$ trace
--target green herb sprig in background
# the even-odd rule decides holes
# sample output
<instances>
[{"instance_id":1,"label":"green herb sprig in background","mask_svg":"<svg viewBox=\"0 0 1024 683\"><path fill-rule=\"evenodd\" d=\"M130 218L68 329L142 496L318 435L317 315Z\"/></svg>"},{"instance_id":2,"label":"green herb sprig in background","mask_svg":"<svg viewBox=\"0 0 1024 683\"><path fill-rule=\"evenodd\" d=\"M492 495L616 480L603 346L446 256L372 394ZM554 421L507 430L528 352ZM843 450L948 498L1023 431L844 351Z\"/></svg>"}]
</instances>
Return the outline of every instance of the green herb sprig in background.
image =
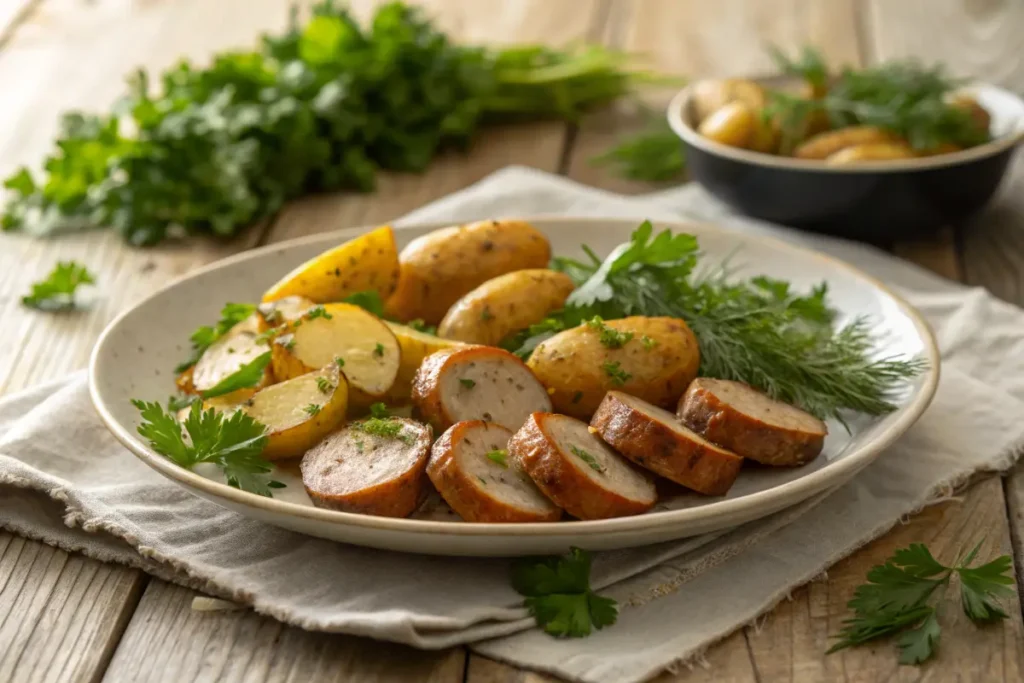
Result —
<instances>
[{"instance_id":1,"label":"green herb sprig in background","mask_svg":"<svg viewBox=\"0 0 1024 683\"><path fill-rule=\"evenodd\" d=\"M76 307L75 294L80 285L95 284L94 276L83 266L74 261L58 262L47 278L33 284L30 294L22 297L22 303L27 307L50 312L71 310Z\"/></svg>"},{"instance_id":2,"label":"green herb sprig in background","mask_svg":"<svg viewBox=\"0 0 1024 683\"><path fill-rule=\"evenodd\" d=\"M14 196L3 209L2 228L44 234L93 226L113 226L132 245L151 245L176 235L205 234L227 237L277 211L288 200L308 193L335 190L372 191L379 170L419 172L442 150L467 147L482 126L492 122L545 119L577 120L583 113L624 96L648 77L629 68L625 56L597 45L562 51L532 45L492 49L455 44L417 9L398 2L384 4L364 27L341 4L328 0L313 6L311 19L276 35L264 35L256 49L220 53L204 68L182 61L155 78L141 70L129 80L129 91L110 114L67 113L53 154L44 161L42 176L22 167L4 182Z\"/></svg>"}]
</instances>

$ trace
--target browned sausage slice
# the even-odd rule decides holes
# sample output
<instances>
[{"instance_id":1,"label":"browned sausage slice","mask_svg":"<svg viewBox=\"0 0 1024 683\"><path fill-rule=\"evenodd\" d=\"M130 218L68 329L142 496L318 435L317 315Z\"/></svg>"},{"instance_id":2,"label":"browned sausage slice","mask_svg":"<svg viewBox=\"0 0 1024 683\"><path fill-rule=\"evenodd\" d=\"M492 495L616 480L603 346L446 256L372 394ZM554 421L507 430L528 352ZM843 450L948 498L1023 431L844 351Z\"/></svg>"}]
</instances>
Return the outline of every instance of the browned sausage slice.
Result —
<instances>
[{"instance_id":1,"label":"browned sausage slice","mask_svg":"<svg viewBox=\"0 0 1024 683\"><path fill-rule=\"evenodd\" d=\"M432 440L431 428L415 421L401 418L373 418L354 423L328 436L304 455L300 468L304 486L314 505L341 511L391 517L404 517L416 510L427 490L425 472Z\"/></svg>"},{"instance_id":2,"label":"browned sausage slice","mask_svg":"<svg viewBox=\"0 0 1024 683\"><path fill-rule=\"evenodd\" d=\"M509 441L508 449L543 493L557 505L579 519L600 519L640 514L651 509L657 498L652 478L636 469L590 431L586 423L565 415L535 412Z\"/></svg>"},{"instance_id":3,"label":"browned sausage slice","mask_svg":"<svg viewBox=\"0 0 1024 683\"><path fill-rule=\"evenodd\" d=\"M602 439L634 463L695 491L710 495L721 495L727 492L738 476L743 460L740 456L711 443L681 424L675 415L642 399L617 391L608 391L590 423Z\"/></svg>"},{"instance_id":4,"label":"browned sausage slice","mask_svg":"<svg viewBox=\"0 0 1024 683\"><path fill-rule=\"evenodd\" d=\"M773 399L745 384L735 381L705 378L698 378L691 383L678 405L678 415L683 422L709 440L742 456L767 465L784 466L802 465L815 458L822 450L828 429L821 420L793 406Z\"/></svg>"},{"instance_id":5,"label":"browned sausage slice","mask_svg":"<svg viewBox=\"0 0 1024 683\"><path fill-rule=\"evenodd\" d=\"M525 364L514 354L499 348L483 346L473 346L440 350L424 359L413 381L412 398L420 416L432 424L437 431L443 431L456 422L471 420L482 420L500 425L514 431L521 426L533 411L551 411L551 401L548 393Z\"/></svg>"},{"instance_id":6,"label":"browned sausage slice","mask_svg":"<svg viewBox=\"0 0 1024 683\"><path fill-rule=\"evenodd\" d=\"M508 454L507 446L513 432L496 424L475 420L457 423L447 430L433 446L427 472L434 485L445 500L465 521L495 523L536 522L557 521L563 512L548 500Z\"/></svg>"}]
</instances>

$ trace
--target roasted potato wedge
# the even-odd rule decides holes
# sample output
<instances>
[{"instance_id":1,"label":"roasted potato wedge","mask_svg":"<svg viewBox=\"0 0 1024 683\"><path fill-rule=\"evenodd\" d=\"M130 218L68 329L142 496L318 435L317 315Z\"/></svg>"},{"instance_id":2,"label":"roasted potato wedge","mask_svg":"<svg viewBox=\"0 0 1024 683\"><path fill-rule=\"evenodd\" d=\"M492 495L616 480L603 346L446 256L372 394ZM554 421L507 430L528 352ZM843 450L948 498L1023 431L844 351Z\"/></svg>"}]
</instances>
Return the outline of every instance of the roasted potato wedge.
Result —
<instances>
[{"instance_id":1,"label":"roasted potato wedge","mask_svg":"<svg viewBox=\"0 0 1024 683\"><path fill-rule=\"evenodd\" d=\"M431 324L439 323L451 305L479 285L502 274L522 269L546 267L552 253L548 240L528 222L517 220L491 220L437 230L414 240L401 252L399 281L394 293L386 303L387 317L403 321L420 318Z\"/></svg>"},{"instance_id":2,"label":"roasted potato wedge","mask_svg":"<svg viewBox=\"0 0 1024 683\"><path fill-rule=\"evenodd\" d=\"M767 104L767 97L763 87L751 80L734 78L702 81L695 85L691 104L694 123L698 126L712 114L726 105L736 101L744 103L753 110L760 110Z\"/></svg>"},{"instance_id":3,"label":"roasted potato wedge","mask_svg":"<svg viewBox=\"0 0 1024 683\"><path fill-rule=\"evenodd\" d=\"M463 343L424 333L410 327L387 321L385 323L396 336L401 352L399 369L393 384L384 397L389 404L402 404L409 403L411 399L412 381L424 358L439 350L464 346Z\"/></svg>"},{"instance_id":4,"label":"roasted potato wedge","mask_svg":"<svg viewBox=\"0 0 1024 683\"><path fill-rule=\"evenodd\" d=\"M348 386L345 377L336 364L330 363L319 370L284 381L258 391L241 407L247 414L267 427L269 440L262 456L270 460L299 457L328 434L344 422L347 408Z\"/></svg>"},{"instance_id":5,"label":"roasted potato wedge","mask_svg":"<svg viewBox=\"0 0 1024 683\"><path fill-rule=\"evenodd\" d=\"M725 105L706 118L699 126L698 133L711 140L728 146L744 148L749 146L757 133L758 117L753 108L741 101L734 101Z\"/></svg>"},{"instance_id":6,"label":"roasted potato wedge","mask_svg":"<svg viewBox=\"0 0 1024 683\"><path fill-rule=\"evenodd\" d=\"M303 296L289 296L274 301L261 303L257 308L258 331L262 333L287 323L291 323L300 318L311 308L317 304L313 301Z\"/></svg>"},{"instance_id":7,"label":"roasted potato wedge","mask_svg":"<svg viewBox=\"0 0 1024 683\"><path fill-rule=\"evenodd\" d=\"M602 342L602 330L586 324L559 333L537 346L527 364L551 395L554 411L583 419L590 419L608 390L616 389L667 409L673 409L679 397L696 376L701 359L696 338L684 321L675 318L634 316L603 323L610 330L632 336L617 348L611 348Z\"/></svg>"},{"instance_id":8,"label":"roasted potato wedge","mask_svg":"<svg viewBox=\"0 0 1024 683\"><path fill-rule=\"evenodd\" d=\"M820 133L811 137L796 147L792 155L799 158L822 160L846 148L864 144L898 142L899 138L892 133L881 128L870 126L853 126L837 130Z\"/></svg>"},{"instance_id":9,"label":"roasted potato wedge","mask_svg":"<svg viewBox=\"0 0 1024 683\"><path fill-rule=\"evenodd\" d=\"M458 300L448 311L438 328L439 336L475 344L496 345L510 334L543 320L548 313L561 307L574 288L573 280L563 273L545 269L529 269L508 273L488 280Z\"/></svg>"},{"instance_id":10,"label":"roasted potato wedge","mask_svg":"<svg viewBox=\"0 0 1024 683\"><path fill-rule=\"evenodd\" d=\"M827 157L825 162L830 165L846 165L872 161L903 159L912 158L916 156L913 150L908 144L897 142L889 142L887 143L875 143L855 145L841 150Z\"/></svg>"},{"instance_id":11,"label":"roasted potato wedge","mask_svg":"<svg viewBox=\"0 0 1024 683\"><path fill-rule=\"evenodd\" d=\"M293 296L304 296L317 304L339 301L356 292L373 290L378 292L382 299L386 299L394 290L398 277L398 256L393 232L390 226L383 226L325 252L297 267L269 289L262 297L262 302L269 302Z\"/></svg>"},{"instance_id":12,"label":"roasted potato wedge","mask_svg":"<svg viewBox=\"0 0 1024 683\"><path fill-rule=\"evenodd\" d=\"M209 390L226 377L237 371L243 365L251 362L257 357L267 352L269 347L257 342L257 317L255 314L236 325L226 334L212 344L203 354L191 370L190 381L192 393L201 393ZM273 375L269 365L264 371L263 379L257 387L232 392L231 396L239 400L243 400L260 388L273 383Z\"/></svg>"},{"instance_id":13,"label":"roasted potato wedge","mask_svg":"<svg viewBox=\"0 0 1024 683\"><path fill-rule=\"evenodd\" d=\"M393 385L401 362L401 353L398 340L389 327L377 317L353 304L336 303L323 305L321 314L315 317L309 314L285 326L283 332L272 343L272 366L277 380L291 379L323 367L337 363L345 375L353 393L349 403L362 404L365 397L381 397Z\"/></svg>"}]
</instances>

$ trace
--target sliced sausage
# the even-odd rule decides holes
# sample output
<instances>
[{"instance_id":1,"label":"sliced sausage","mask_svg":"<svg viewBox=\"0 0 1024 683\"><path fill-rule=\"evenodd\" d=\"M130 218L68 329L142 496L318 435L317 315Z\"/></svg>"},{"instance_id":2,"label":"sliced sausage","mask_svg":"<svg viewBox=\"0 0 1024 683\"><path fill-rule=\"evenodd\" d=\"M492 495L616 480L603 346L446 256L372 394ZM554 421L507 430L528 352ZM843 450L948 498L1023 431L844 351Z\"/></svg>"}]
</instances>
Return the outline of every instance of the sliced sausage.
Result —
<instances>
[{"instance_id":1,"label":"sliced sausage","mask_svg":"<svg viewBox=\"0 0 1024 683\"><path fill-rule=\"evenodd\" d=\"M494 347L474 346L441 350L425 358L413 381L412 399L420 417L431 423L436 431L443 431L456 422L471 420L482 420L500 425L513 431L519 428L533 411L551 411L551 401L547 392L522 360L510 352Z\"/></svg>"},{"instance_id":2,"label":"sliced sausage","mask_svg":"<svg viewBox=\"0 0 1024 683\"><path fill-rule=\"evenodd\" d=\"M742 456L767 465L784 466L802 465L815 458L822 450L828 429L821 420L791 405L775 400L745 384L735 381L705 378L698 378L691 383L678 405L678 415L683 422L709 440Z\"/></svg>"},{"instance_id":3,"label":"sliced sausage","mask_svg":"<svg viewBox=\"0 0 1024 683\"><path fill-rule=\"evenodd\" d=\"M590 423L600 437L624 456L640 466L700 493L711 495L724 495L737 478L743 461L741 457L706 440L683 425L672 413L636 397L617 391L609 391L595 413Z\"/></svg>"},{"instance_id":4,"label":"sliced sausage","mask_svg":"<svg viewBox=\"0 0 1024 683\"><path fill-rule=\"evenodd\" d=\"M303 456L300 468L304 486L314 505L341 511L391 517L405 517L412 513L421 502L428 488L425 474L432 438L432 428L412 420L400 418L372 418L351 424L325 438Z\"/></svg>"},{"instance_id":5,"label":"sliced sausage","mask_svg":"<svg viewBox=\"0 0 1024 683\"><path fill-rule=\"evenodd\" d=\"M657 499L653 478L635 468L592 433L586 423L568 416L535 411L509 442L507 449L543 493L557 505L579 519L600 519L640 514L652 509Z\"/></svg>"},{"instance_id":6,"label":"sliced sausage","mask_svg":"<svg viewBox=\"0 0 1024 683\"><path fill-rule=\"evenodd\" d=\"M468 522L504 523L557 521L563 512L547 499L507 452L507 446L513 432L501 426L477 420L459 422L449 428L433 446L427 472L435 487L452 509Z\"/></svg>"}]
</instances>

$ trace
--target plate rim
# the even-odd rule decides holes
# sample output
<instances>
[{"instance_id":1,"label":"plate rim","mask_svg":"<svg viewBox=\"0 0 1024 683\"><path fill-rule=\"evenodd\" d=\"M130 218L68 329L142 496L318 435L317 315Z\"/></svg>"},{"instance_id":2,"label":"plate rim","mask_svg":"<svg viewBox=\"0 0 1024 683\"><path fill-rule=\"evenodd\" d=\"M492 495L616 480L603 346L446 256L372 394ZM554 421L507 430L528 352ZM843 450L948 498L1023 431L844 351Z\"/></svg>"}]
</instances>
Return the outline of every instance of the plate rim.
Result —
<instances>
[{"instance_id":1,"label":"plate rim","mask_svg":"<svg viewBox=\"0 0 1024 683\"><path fill-rule=\"evenodd\" d=\"M186 489L198 489L208 498L225 500L235 506L258 508L263 513L302 518L309 521L393 533L468 536L495 538L516 536L543 537L571 535L587 536L647 531L705 521L709 518L741 515L752 508L779 509L780 498L790 501L780 506L787 507L829 488L829 482L842 481L869 464L917 421L933 400L942 370L938 345L930 326L913 306L884 283L844 261L776 237L738 231L712 222L687 220L657 220L653 223L677 231L694 226L741 236L745 240L800 254L845 271L888 295L913 323L923 343L928 369L919 393L905 406L903 414L886 432L839 460L796 480L738 498L721 500L700 506L601 520L566 520L555 523L479 523L382 517L319 508L253 494L210 479L181 467L152 450L112 416L98 388L98 365L106 342L126 317L180 283L239 262L250 260L266 253L334 239L343 239L383 225L391 225L396 232L407 230L431 230L460 223L456 221L413 222L396 226L389 222L368 226L355 226L295 238L243 251L197 268L178 277L117 315L103 330L91 351L88 368L89 396L102 422L118 441L145 464ZM643 219L539 214L521 217L504 217L544 223L635 223Z\"/></svg>"}]
</instances>

